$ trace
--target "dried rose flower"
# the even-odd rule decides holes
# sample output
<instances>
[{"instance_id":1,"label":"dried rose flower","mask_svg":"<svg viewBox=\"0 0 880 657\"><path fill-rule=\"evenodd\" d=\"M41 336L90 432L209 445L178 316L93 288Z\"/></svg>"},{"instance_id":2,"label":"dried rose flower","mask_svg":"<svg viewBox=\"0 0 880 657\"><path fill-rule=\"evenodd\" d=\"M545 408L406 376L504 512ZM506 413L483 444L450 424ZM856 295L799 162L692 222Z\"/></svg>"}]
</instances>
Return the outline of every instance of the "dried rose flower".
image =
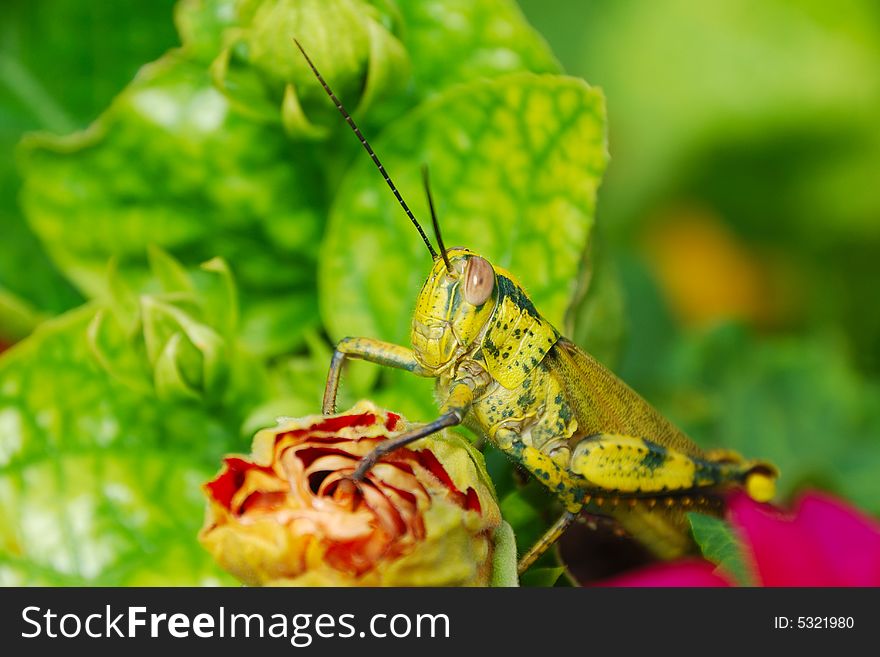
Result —
<instances>
[{"instance_id":1,"label":"dried rose flower","mask_svg":"<svg viewBox=\"0 0 880 657\"><path fill-rule=\"evenodd\" d=\"M482 466L481 456L460 437L438 434L384 456L357 486L349 477L361 459L379 443L407 429L404 418L363 401L345 413L285 420L274 428L260 431L254 438L251 458L227 456L223 470L204 489L210 504L200 540L223 568L248 585L318 585L415 586L489 585L492 578L494 537L502 522L492 486Z\"/></svg>"}]
</instances>

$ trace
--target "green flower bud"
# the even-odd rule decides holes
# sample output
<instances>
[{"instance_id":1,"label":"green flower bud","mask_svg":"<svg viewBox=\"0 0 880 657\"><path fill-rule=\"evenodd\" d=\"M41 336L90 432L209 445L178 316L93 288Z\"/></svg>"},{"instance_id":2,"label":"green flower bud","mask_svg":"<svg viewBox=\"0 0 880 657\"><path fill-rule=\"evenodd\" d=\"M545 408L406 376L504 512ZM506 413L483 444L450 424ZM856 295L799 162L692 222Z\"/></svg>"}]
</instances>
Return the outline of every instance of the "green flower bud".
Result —
<instances>
[{"instance_id":1,"label":"green flower bud","mask_svg":"<svg viewBox=\"0 0 880 657\"><path fill-rule=\"evenodd\" d=\"M237 4L238 25L225 32L226 47L215 60L212 69L216 84L235 102L238 109L254 117L270 121L280 121L290 136L321 139L327 131L311 117L314 112L330 114L333 110L294 42L294 37L301 43L336 93L352 111L364 110L376 96L403 84L409 76L408 58L403 46L389 27L393 18L365 0L240 0Z\"/></svg>"},{"instance_id":2,"label":"green flower bud","mask_svg":"<svg viewBox=\"0 0 880 657\"><path fill-rule=\"evenodd\" d=\"M234 284L223 260L215 259L202 266L203 273L198 291L190 274L173 258L155 247L149 251L151 273L161 289L139 295L117 280L108 285L113 293L88 326L88 343L98 362L119 381L142 393L154 392L161 399L200 399L217 400L224 394L229 380L237 314Z\"/></svg>"}]
</instances>

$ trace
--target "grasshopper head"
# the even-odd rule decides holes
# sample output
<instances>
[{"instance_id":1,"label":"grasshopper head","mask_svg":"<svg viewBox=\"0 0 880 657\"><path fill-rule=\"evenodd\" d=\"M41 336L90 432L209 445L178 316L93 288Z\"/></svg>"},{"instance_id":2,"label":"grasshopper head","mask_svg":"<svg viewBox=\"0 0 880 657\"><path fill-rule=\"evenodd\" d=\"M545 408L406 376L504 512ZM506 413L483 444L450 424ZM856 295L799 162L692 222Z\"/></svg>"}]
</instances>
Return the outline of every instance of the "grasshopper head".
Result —
<instances>
[{"instance_id":1,"label":"grasshopper head","mask_svg":"<svg viewBox=\"0 0 880 657\"><path fill-rule=\"evenodd\" d=\"M445 252L449 263L440 257L436 258L430 274L418 297L412 325L411 339L416 360L425 368L433 372L441 370L473 345L491 316L497 299L497 287L494 269L488 261L465 248L452 248Z\"/></svg>"}]
</instances>

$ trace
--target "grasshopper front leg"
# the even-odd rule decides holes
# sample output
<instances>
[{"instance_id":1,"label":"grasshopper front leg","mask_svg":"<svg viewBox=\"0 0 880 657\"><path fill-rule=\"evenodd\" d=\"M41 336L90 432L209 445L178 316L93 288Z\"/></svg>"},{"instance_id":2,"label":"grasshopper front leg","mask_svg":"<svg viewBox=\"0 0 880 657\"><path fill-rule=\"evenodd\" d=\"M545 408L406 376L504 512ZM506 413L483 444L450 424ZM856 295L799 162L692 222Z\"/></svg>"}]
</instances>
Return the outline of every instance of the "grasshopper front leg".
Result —
<instances>
[{"instance_id":1,"label":"grasshopper front leg","mask_svg":"<svg viewBox=\"0 0 880 657\"><path fill-rule=\"evenodd\" d=\"M341 340L335 349L328 375L323 402L323 411L325 415L335 412L336 400L342 366L346 358L355 358L398 369L402 369L421 376L431 376L416 360L411 350L401 346L369 338L354 338L349 337ZM473 383L469 380L454 382L449 395L442 407L440 416L431 422L402 434L381 444L361 459L352 477L356 481L363 480L367 473L382 456L419 439L448 427L460 424L470 408L474 395Z\"/></svg>"},{"instance_id":2,"label":"grasshopper front leg","mask_svg":"<svg viewBox=\"0 0 880 657\"><path fill-rule=\"evenodd\" d=\"M362 481L369 470L382 456L408 444L448 427L461 424L473 400L474 390L468 382L458 382L453 384L452 390L446 401L441 408L441 414L436 420L399 435L382 443L361 459L352 477L356 481Z\"/></svg>"},{"instance_id":3,"label":"grasshopper front leg","mask_svg":"<svg viewBox=\"0 0 880 657\"><path fill-rule=\"evenodd\" d=\"M346 337L339 341L336 347L332 358L324 393L322 408L323 414L328 415L336 412L336 401L342 366L346 359L359 359L385 366L408 371L419 376L431 376L417 362L411 349L406 348L395 344L369 338Z\"/></svg>"}]
</instances>

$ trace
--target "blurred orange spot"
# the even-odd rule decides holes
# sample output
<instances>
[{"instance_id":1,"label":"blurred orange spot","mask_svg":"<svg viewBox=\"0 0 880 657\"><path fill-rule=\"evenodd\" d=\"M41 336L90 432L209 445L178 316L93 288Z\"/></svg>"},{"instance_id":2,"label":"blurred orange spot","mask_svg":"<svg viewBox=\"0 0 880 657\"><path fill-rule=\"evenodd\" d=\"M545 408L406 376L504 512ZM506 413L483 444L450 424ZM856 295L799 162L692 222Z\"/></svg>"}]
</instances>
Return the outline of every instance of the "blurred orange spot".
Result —
<instances>
[{"instance_id":1,"label":"blurred orange spot","mask_svg":"<svg viewBox=\"0 0 880 657\"><path fill-rule=\"evenodd\" d=\"M790 319L795 306L791 273L777 260L745 243L712 212L702 209L689 208L665 214L648 228L644 237L644 253L670 306L684 324L699 325L725 319L735 319L760 327L778 326Z\"/></svg>"}]
</instances>

